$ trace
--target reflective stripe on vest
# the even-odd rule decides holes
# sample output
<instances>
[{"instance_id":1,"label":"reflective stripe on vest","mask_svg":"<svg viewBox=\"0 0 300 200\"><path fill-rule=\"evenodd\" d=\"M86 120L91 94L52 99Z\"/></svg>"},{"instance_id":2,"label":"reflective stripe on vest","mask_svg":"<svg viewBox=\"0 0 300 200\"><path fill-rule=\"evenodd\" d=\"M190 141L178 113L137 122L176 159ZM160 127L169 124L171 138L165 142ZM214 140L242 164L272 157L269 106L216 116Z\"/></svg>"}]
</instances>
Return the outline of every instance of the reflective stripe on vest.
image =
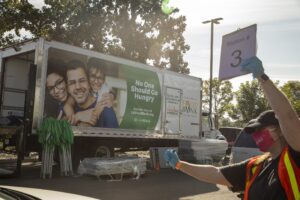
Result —
<instances>
[{"instance_id":1,"label":"reflective stripe on vest","mask_svg":"<svg viewBox=\"0 0 300 200\"><path fill-rule=\"evenodd\" d=\"M288 152L288 147L286 147L281 154L281 155L278 166L278 176L281 184L284 189L286 195L288 200L300 200L300 194L299 190L300 186L300 169L292 159L290 159L289 150ZM249 190L256 177L259 173L261 169L263 161L264 159L269 158L264 155L262 156L256 157L250 160L247 165L246 180L246 185L244 195L244 200L248 200L249 192ZM251 171L253 175L251 177Z\"/></svg>"},{"instance_id":2,"label":"reflective stripe on vest","mask_svg":"<svg viewBox=\"0 0 300 200\"><path fill-rule=\"evenodd\" d=\"M244 200L248 200L249 192L249 190L256 177L257 177L261 169L263 161L269 157L271 155L269 154L265 154L263 155L257 156L251 159L250 160L247 165L246 174L246 181L244 195Z\"/></svg>"},{"instance_id":3,"label":"reflective stripe on vest","mask_svg":"<svg viewBox=\"0 0 300 200\"><path fill-rule=\"evenodd\" d=\"M292 159L290 159L288 148L287 149L286 147L281 155L278 168L278 173L281 184L284 189L286 194L288 198L288 200L300 200L300 194L299 190L300 180L300 170L296 165Z\"/></svg>"}]
</instances>

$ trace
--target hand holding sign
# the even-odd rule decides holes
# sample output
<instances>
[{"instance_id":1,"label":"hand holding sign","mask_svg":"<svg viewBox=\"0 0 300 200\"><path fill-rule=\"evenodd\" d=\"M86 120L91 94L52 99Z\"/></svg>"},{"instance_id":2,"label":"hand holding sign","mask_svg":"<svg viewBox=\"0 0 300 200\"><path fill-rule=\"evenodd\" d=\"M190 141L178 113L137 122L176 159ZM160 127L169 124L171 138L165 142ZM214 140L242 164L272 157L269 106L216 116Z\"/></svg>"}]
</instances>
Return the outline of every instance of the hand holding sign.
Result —
<instances>
[{"instance_id":1,"label":"hand holding sign","mask_svg":"<svg viewBox=\"0 0 300 200\"><path fill-rule=\"evenodd\" d=\"M219 73L219 79L222 80L228 79L239 76L249 73L250 72L241 71L239 67L241 64L242 60L256 56L256 32L257 28L256 24L253 25L245 28L223 36L221 52L220 68Z\"/></svg>"},{"instance_id":2,"label":"hand holding sign","mask_svg":"<svg viewBox=\"0 0 300 200\"><path fill-rule=\"evenodd\" d=\"M241 71L248 73L252 73L254 79L264 74L264 69L262 63L262 61L256 57L252 57L248 59L242 61L241 66Z\"/></svg>"}]
</instances>

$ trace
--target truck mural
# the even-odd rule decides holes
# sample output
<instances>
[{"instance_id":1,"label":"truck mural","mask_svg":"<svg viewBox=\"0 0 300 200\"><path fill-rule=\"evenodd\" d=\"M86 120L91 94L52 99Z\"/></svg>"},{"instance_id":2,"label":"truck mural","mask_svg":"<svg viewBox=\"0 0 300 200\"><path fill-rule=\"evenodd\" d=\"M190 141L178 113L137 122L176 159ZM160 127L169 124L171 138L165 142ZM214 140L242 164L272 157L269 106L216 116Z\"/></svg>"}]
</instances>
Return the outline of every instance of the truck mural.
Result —
<instances>
[{"instance_id":1,"label":"truck mural","mask_svg":"<svg viewBox=\"0 0 300 200\"><path fill-rule=\"evenodd\" d=\"M77 119L73 121L73 125L84 126L91 126L107 128L139 129L154 130L157 124L159 118L161 107L161 83L157 73L143 69L138 69L128 66L114 63L93 57L87 56L80 60L76 59L76 54L73 54L71 60L66 62L63 59L64 53L54 49L49 49L49 57L46 83L47 87L47 94L45 108L45 116L50 116L59 119L66 119L72 122L72 114ZM111 96L111 99L107 100L109 105L105 105L105 96ZM97 120L91 120L92 116L96 114ZM56 113L52 112L56 109Z\"/></svg>"}]
</instances>

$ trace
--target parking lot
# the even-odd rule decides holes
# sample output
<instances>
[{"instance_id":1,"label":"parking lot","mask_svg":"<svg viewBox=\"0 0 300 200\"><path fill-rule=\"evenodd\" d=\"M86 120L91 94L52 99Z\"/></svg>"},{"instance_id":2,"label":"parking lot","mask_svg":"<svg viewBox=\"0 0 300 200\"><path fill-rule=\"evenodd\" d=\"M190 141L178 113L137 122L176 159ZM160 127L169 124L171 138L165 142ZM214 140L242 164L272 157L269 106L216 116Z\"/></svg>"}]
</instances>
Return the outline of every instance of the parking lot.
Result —
<instances>
[{"instance_id":1,"label":"parking lot","mask_svg":"<svg viewBox=\"0 0 300 200\"><path fill-rule=\"evenodd\" d=\"M40 179L40 167L39 163L24 163L22 169L22 175L18 178L10 178L2 179L0 183L2 185L10 185L46 189L66 192L78 194L105 200L151 200L155 199L172 200L182 200L215 199L230 200L238 199L235 194L231 192L224 186L214 185L201 182L178 171L170 169L161 169L160 172L148 169L145 174L137 180L133 179L135 177L129 176L124 177L122 181L110 181L110 177L103 177L99 179L93 176L84 176L62 177L60 176L58 166L54 167L53 179Z\"/></svg>"}]
</instances>

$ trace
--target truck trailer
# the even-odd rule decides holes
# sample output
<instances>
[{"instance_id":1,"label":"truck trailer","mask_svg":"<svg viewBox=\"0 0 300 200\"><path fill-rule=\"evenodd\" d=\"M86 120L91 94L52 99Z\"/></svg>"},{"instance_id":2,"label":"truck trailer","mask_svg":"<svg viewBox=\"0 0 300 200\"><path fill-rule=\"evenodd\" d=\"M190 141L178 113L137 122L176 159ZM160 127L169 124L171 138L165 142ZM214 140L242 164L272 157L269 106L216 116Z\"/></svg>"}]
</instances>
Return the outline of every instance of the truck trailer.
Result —
<instances>
[{"instance_id":1,"label":"truck trailer","mask_svg":"<svg viewBox=\"0 0 300 200\"><path fill-rule=\"evenodd\" d=\"M225 154L228 142L218 139L222 133L215 129L209 115L202 111L202 82L201 78L194 77L113 56L66 44L41 38L36 38L1 49L0 53L1 85L0 112L2 117L13 116L23 120L23 143L22 148L25 152L42 151L37 139L37 130L45 117L52 117L56 119L66 119L72 122L72 129L74 134L73 159L77 161L85 157L106 155L113 156L115 150L137 148L146 150L152 147L178 147L189 154L194 154L198 151L192 150L196 143L202 145L201 151L205 151L205 144L213 145L213 149L217 149ZM96 107L100 108L97 114ZM93 71L93 65L97 70Z\"/></svg>"}]
</instances>

